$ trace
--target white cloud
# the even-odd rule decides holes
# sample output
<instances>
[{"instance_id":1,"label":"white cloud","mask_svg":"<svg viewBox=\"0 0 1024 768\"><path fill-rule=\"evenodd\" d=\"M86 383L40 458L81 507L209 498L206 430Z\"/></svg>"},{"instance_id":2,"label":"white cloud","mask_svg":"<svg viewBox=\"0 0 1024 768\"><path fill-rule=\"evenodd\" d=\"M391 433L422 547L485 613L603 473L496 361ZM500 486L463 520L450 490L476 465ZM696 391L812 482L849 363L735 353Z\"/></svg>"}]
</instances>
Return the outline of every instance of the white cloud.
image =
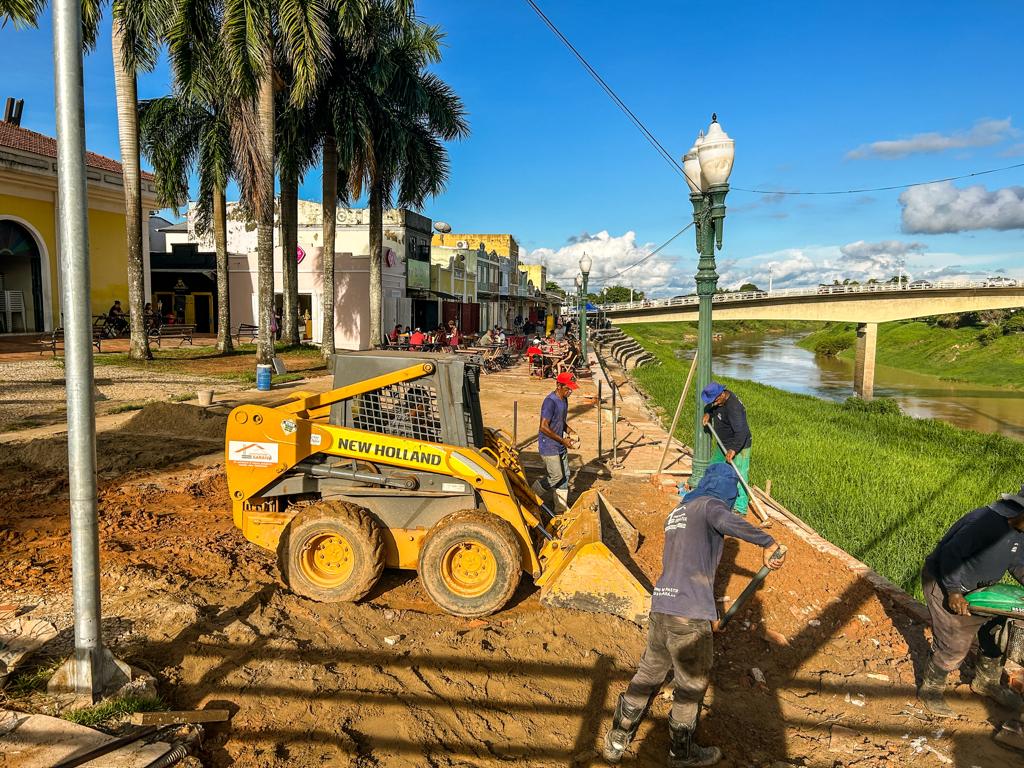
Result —
<instances>
[{"instance_id":1,"label":"white cloud","mask_svg":"<svg viewBox=\"0 0 1024 768\"><path fill-rule=\"evenodd\" d=\"M1024 187L1008 187L990 191L981 185L959 188L948 181L908 188L898 197L902 208L902 227L904 232L936 234L987 229L1003 230L1024 229Z\"/></svg>"},{"instance_id":2,"label":"white cloud","mask_svg":"<svg viewBox=\"0 0 1024 768\"><path fill-rule=\"evenodd\" d=\"M937 153L953 149L993 146L1017 134L1011 123L1011 118L1001 120L989 119L978 120L969 130L943 134L936 132L919 133L904 139L877 141L862 145L847 153L847 159L861 159L869 157L877 157L889 159L904 157L911 154L928 153Z\"/></svg>"},{"instance_id":3,"label":"white cloud","mask_svg":"<svg viewBox=\"0 0 1024 768\"><path fill-rule=\"evenodd\" d=\"M532 250L526 260L533 263L546 263L549 278L569 290L579 269L579 261L585 252L593 259L588 289L596 292L606 285L622 285L642 291L649 295L673 295L684 292L684 283L692 287L692 274L683 275L677 267L674 256L661 252L617 277L613 276L650 255L656 246L654 243L638 243L634 230L615 237L605 230L594 234L583 233L569 237L566 245L556 249L544 247ZM691 230L681 235L669 248L677 254L686 250L693 251L693 235Z\"/></svg>"}]
</instances>

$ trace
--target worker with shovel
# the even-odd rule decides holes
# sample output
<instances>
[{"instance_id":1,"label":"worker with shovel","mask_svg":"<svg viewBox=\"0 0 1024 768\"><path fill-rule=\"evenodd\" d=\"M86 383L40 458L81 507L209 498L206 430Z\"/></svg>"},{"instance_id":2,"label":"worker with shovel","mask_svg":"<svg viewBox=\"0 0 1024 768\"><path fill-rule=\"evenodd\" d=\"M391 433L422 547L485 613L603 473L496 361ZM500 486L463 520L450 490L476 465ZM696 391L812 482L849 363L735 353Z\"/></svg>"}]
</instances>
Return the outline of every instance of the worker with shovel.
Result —
<instances>
[{"instance_id":1,"label":"worker with shovel","mask_svg":"<svg viewBox=\"0 0 1024 768\"><path fill-rule=\"evenodd\" d=\"M749 484L749 472L751 456L752 436L747 420L745 408L739 398L722 384L713 380L701 391L701 397L704 407L703 426L712 428L719 438L715 442L711 463L731 463L743 479L734 507L735 511L741 515L747 515L749 496L745 487Z\"/></svg>"},{"instance_id":2,"label":"worker with shovel","mask_svg":"<svg viewBox=\"0 0 1024 768\"><path fill-rule=\"evenodd\" d=\"M763 547L765 566L773 570L782 566L786 553L771 536L731 513L737 493L737 474L731 466L719 463L710 465L695 489L687 493L666 519L663 570L653 593L646 647L638 669L625 692L618 697L611 729L605 737L603 754L607 761L616 765L632 741L652 701L671 671L674 689L673 704L669 720L670 740L668 768L714 765L723 757L720 748L699 746L694 740L701 704L708 685L713 658L712 623L719 619L713 589L726 534Z\"/></svg>"},{"instance_id":3,"label":"worker with shovel","mask_svg":"<svg viewBox=\"0 0 1024 768\"><path fill-rule=\"evenodd\" d=\"M926 560L921 574L922 586L931 621L933 638L931 651L918 692L919 698L929 712L939 717L957 717L944 698L947 675L958 670L976 640L979 648L971 690L1019 713L1024 709L1024 700L1017 694L1001 685L1002 667L1002 652L996 639L1002 620L973 614L965 596L977 589L999 583L1008 571L1016 581L1024 585L1024 486L1017 495L1003 494L998 500L965 515L952 526Z\"/></svg>"}]
</instances>

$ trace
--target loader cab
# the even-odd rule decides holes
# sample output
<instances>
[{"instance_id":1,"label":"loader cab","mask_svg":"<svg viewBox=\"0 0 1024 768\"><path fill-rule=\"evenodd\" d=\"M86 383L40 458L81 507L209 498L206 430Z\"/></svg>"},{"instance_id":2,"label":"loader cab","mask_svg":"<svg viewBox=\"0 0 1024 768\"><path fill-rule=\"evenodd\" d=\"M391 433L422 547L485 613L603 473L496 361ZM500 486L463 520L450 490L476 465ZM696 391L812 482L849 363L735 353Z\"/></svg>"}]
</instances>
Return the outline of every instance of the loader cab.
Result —
<instances>
[{"instance_id":1,"label":"loader cab","mask_svg":"<svg viewBox=\"0 0 1024 768\"><path fill-rule=\"evenodd\" d=\"M450 446L481 448L485 443L479 396L480 366L470 361L450 354L389 351L339 353L331 357L335 388L358 384L373 378L396 372L416 363L432 363L434 372L414 380L389 384L335 404L331 407L330 424Z\"/></svg>"}]
</instances>

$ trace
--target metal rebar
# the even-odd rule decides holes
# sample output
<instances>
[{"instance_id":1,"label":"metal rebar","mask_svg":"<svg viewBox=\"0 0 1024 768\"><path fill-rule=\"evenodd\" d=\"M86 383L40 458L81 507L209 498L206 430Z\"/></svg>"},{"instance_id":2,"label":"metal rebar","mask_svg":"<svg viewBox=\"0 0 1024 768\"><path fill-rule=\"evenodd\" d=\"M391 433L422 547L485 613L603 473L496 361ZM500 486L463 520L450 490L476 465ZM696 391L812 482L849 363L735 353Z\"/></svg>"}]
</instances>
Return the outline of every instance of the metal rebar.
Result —
<instances>
[{"instance_id":1,"label":"metal rebar","mask_svg":"<svg viewBox=\"0 0 1024 768\"><path fill-rule=\"evenodd\" d=\"M600 462L602 458L602 422L603 416L602 393L602 381L599 380L597 384L597 458Z\"/></svg>"},{"instance_id":2,"label":"metal rebar","mask_svg":"<svg viewBox=\"0 0 1024 768\"><path fill-rule=\"evenodd\" d=\"M80 0L53 0L53 17L60 255L64 273L63 298L68 439L70 520L71 533L76 693L93 695L102 683L104 658L101 628L95 460L94 382L92 350L91 288L88 240L83 78Z\"/></svg>"},{"instance_id":3,"label":"metal rebar","mask_svg":"<svg viewBox=\"0 0 1024 768\"><path fill-rule=\"evenodd\" d=\"M611 388L612 391L611 395L612 409L611 413L612 417L611 431L612 447L612 466L618 466L617 455L617 422L618 418L617 409L617 387L613 382Z\"/></svg>"},{"instance_id":4,"label":"metal rebar","mask_svg":"<svg viewBox=\"0 0 1024 768\"><path fill-rule=\"evenodd\" d=\"M512 442L513 446L518 446L518 401L513 401L513 425Z\"/></svg>"}]
</instances>

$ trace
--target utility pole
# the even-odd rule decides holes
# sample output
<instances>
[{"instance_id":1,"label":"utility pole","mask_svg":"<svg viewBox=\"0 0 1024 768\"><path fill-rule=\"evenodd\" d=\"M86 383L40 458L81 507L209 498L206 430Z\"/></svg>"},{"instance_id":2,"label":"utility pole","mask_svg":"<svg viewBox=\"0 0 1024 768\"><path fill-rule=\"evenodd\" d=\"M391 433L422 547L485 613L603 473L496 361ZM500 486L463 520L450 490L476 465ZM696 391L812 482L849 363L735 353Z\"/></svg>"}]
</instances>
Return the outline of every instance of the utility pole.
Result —
<instances>
[{"instance_id":1,"label":"utility pole","mask_svg":"<svg viewBox=\"0 0 1024 768\"><path fill-rule=\"evenodd\" d=\"M772 291L773 269L773 264L768 264L769 274L769 278L768 293L770 294Z\"/></svg>"}]
</instances>

